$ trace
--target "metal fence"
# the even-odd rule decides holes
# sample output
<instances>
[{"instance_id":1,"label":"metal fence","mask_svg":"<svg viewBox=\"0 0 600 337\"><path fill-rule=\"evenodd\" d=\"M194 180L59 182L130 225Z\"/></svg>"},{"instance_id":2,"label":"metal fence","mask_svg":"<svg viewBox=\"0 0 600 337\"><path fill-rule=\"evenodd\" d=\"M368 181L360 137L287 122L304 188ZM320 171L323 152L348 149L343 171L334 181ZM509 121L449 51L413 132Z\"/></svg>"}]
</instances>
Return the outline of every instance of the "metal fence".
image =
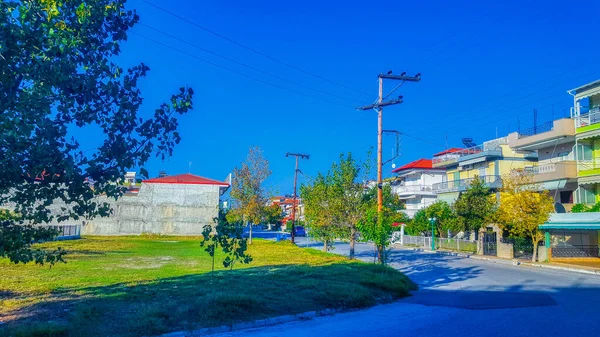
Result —
<instances>
[{"instance_id":1,"label":"metal fence","mask_svg":"<svg viewBox=\"0 0 600 337\"><path fill-rule=\"evenodd\" d=\"M435 238L436 249L443 249L470 252L477 252L477 241L473 240L440 238ZM401 232L394 232L392 235L392 243L404 246L419 247L426 249L431 249L431 237L419 236L401 235Z\"/></svg>"},{"instance_id":2,"label":"metal fence","mask_svg":"<svg viewBox=\"0 0 600 337\"><path fill-rule=\"evenodd\" d=\"M81 226L82 225L53 225L44 227L53 227L57 229L58 231L58 236L54 239L57 240L63 240L76 239L80 238Z\"/></svg>"},{"instance_id":3,"label":"metal fence","mask_svg":"<svg viewBox=\"0 0 600 337\"><path fill-rule=\"evenodd\" d=\"M446 238L436 238L436 248L441 249L456 250L458 251L471 252L475 253L477 250L477 241L473 240L458 239Z\"/></svg>"},{"instance_id":4,"label":"metal fence","mask_svg":"<svg viewBox=\"0 0 600 337\"><path fill-rule=\"evenodd\" d=\"M536 135L542 133L550 131L552 131L554 126L553 121L550 121L533 127L528 129L522 130L518 132L518 139Z\"/></svg>"}]
</instances>

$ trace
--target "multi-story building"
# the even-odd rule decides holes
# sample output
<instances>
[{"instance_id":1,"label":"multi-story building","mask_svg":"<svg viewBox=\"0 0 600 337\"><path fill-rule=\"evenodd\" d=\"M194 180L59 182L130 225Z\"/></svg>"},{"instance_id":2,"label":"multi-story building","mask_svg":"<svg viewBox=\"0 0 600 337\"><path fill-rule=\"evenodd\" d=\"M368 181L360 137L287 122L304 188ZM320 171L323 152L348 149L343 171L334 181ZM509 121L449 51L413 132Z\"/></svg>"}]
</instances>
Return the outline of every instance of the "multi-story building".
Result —
<instances>
[{"instance_id":1,"label":"multi-story building","mask_svg":"<svg viewBox=\"0 0 600 337\"><path fill-rule=\"evenodd\" d=\"M533 174L533 181L539 189L549 191L550 195L554 197L557 212L563 213L569 211L574 201L574 192L577 188L577 170L575 154L575 126L572 118L564 118L539 125L509 135L510 147L518 151L538 151L538 162L524 168Z\"/></svg>"},{"instance_id":2,"label":"multi-story building","mask_svg":"<svg viewBox=\"0 0 600 337\"><path fill-rule=\"evenodd\" d=\"M502 175L508 174L513 169L522 169L537 161L537 153L533 151L518 151L509 147L509 139L517 135L513 135L484 142L483 144L461 149L454 148L435 154L433 160L433 168L446 168L446 176L442 182L433 185L433 190L438 193L438 199L451 203L455 201L461 192L466 190L472 180L477 176L482 179L489 188L496 190L502 186Z\"/></svg>"},{"instance_id":3,"label":"multi-story building","mask_svg":"<svg viewBox=\"0 0 600 337\"><path fill-rule=\"evenodd\" d=\"M441 168L432 168L432 160L428 159L419 159L391 171L397 174L396 179L392 180L391 184L392 188L392 192L396 194L405 201L406 208L404 211L411 219L417 211L426 207L436 201L437 196L433 189L433 184L440 183L445 175L445 170Z\"/></svg>"},{"instance_id":4,"label":"multi-story building","mask_svg":"<svg viewBox=\"0 0 600 337\"><path fill-rule=\"evenodd\" d=\"M578 186L576 194L576 203L593 204L600 201L600 80L595 81L568 91L574 98L574 107L570 110L575 123L575 154L577 162L577 166Z\"/></svg>"}]
</instances>

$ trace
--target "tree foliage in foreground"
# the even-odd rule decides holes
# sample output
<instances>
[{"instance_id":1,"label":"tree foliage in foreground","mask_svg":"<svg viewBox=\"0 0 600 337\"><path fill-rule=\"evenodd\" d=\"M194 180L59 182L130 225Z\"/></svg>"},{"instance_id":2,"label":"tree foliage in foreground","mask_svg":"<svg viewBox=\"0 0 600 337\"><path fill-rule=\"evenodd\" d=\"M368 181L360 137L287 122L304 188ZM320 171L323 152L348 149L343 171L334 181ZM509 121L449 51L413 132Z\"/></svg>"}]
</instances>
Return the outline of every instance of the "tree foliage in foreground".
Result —
<instances>
[{"instance_id":1,"label":"tree foliage in foreground","mask_svg":"<svg viewBox=\"0 0 600 337\"><path fill-rule=\"evenodd\" d=\"M398 218L402 216L397 212L385 207L380 212L377 210L377 206L372 206L366 209L365 215L358 224L360 232L365 240L373 242L377 250L377 255L379 263L384 264L386 260L385 252L390 243L391 235L394 230L393 223L398 221Z\"/></svg>"},{"instance_id":2,"label":"tree foliage in foreground","mask_svg":"<svg viewBox=\"0 0 600 337\"><path fill-rule=\"evenodd\" d=\"M11 205L19 218L1 222L0 231L0 250L14 262L45 261L52 262L62 255L47 256L28 250L32 240L52 238L53 234L27 226L31 224L110 215L110 204L98 201L99 194L115 199L123 195L124 188L115 183L132 167L143 167L153 155L163 158L171 155L174 147L180 140L177 117L192 109L192 89L181 88L167 103L163 103L151 114L139 113L143 100L138 84L148 73L149 67L143 63L124 70L113 61L119 55L121 43L127 40L127 31L140 20L136 12L124 10L126 0L61 1L55 0L0 1L0 168L0 205ZM95 134L94 145L80 144L82 137L88 139ZM49 208L53 204L65 205L54 212ZM148 173L141 169L142 177Z\"/></svg>"},{"instance_id":3,"label":"tree foliage in foreground","mask_svg":"<svg viewBox=\"0 0 600 337\"><path fill-rule=\"evenodd\" d=\"M513 170L509 175L503 177L503 186L500 196L501 201L496 216L498 222L514 236L525 237L530 238L533 244L533 250L532 262L536 261L539 242L543 240L544 236L538 227L549 219L550 213L554 212L554 199L545 191L539 192L538 187L534 184L532 174L522 171Z\"/></svg>"},{"instance_id":4,"label":"tree foliage in foreground","mask_svg":"<svg viewBox=\"0 0 600 337\"><path fill-rule=\"evenodd\" d=\"M214 218L215 226L207 225L203 227L203 238L199 244L212 257L212 266L211 271L214 271L216 254L218 247L226 255L222 262L223 266L232 270L234 266L237 262L248 264L252 261L252 257L247 254L248 242L243 236L243 222L229 222L227 219L227 213L220 209L218 218Z\"/></svg>"}]
</instances>

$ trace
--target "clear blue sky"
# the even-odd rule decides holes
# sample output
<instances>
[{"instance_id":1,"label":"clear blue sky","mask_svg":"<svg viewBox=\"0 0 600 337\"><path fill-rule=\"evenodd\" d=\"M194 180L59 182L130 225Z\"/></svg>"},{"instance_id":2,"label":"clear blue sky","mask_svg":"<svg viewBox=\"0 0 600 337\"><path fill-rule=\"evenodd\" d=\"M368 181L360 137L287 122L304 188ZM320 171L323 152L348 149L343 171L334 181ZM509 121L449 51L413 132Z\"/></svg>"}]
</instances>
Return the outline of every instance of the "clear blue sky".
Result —
<instances>
[{"instance_id":1,"label":"clear blue sky","mask_svg":"<svg viewBox=\"0 0 600 337\"><path fill-rule=\"evenodd\" d=\"M140 0L131 0L128 6L137 10L143 23L214 52L291 81L347 99L329 96L253 71L160 34L142 25L135 26L132 31L225 67L292 90L342 104L335 105L270 86L224 70L132 34L117 62L125 68L144 61L152 70L140 85L145 99L144 108L148 114L180 86L189 85L195 90L194 110L180 119L181 142L167 162L154 159L146 166L153 176L163 169L170 174L187 172L190 160L192 173L221 180L243 161L250 146L261 145L273 171L267 183L274 193L292 193L294 160L284 156L287 151L309 153L310 160L301 162L301 169L308 177L328 169L341 152L350 152L362 158L376 142L376 112L355 111L352 107L373 102L377 94L376 74L392 69L396 72L422 73L421 83L407 83L397 91L405 97L403 104L384 109L384 128L399 130L427 142L405 136L402 141L402 157L394 162L401 164L444 150L446 134L449 146L461 146L461 137L473 137L476 144L494 138L497 132L502 136L517 129L517 117L522 128L532 127L532 108L538 108L540 122L567 115L573 100L565 91L600 77L600 46L598 38L600 2L591 0L574 2L552 0L544 1L344 1L231 1L151 0L157 5L263 53L315 74L366 92L362 94L307 75L246 50L159 10ZM394 138L384 137L384 156L391 156ZM389 90L396 84L390 81L384 87ZM389 164L383 171L389 177L391 168Z\"/></svg>"}]
</instances>

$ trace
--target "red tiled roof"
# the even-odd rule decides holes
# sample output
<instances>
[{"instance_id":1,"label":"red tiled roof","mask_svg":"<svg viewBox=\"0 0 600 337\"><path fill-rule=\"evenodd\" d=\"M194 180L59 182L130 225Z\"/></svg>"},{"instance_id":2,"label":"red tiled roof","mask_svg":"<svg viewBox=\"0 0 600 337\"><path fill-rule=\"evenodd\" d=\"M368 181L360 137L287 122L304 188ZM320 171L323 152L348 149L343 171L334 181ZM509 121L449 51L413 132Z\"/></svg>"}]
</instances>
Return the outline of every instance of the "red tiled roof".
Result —
<instances>
[{"instance_id":1,"label":"red tiled roof","mask_svg":"<svg viewBox=\"0 0 600 337\"><path fill-rule=\"evenodd\" d=\"M445 150L441 152L434 154L434 157L439 156L450 153L454 153L459 152L463 150L462 148L451 148L446 150Z\"/></svg>"},{"instance_id":2,"label":"red tiled roof","mask_svg":"<svg viewBox=\"0 0 600 337\"><path fill-rule=\"evenodd\" d=\"M394 173L405 170L412 169L432 169L432 160L430 159L421 159L414 161L405 165L400 167L393 170L391 171Z\"/></svg>"},{"instance_id":3,"label":"red tiled roof","mask_svg":"<svg viewBox=\"0 0 600 337\"><path fill-rule=\"evenodd\" d=\"M195 184L214 185L229 186L229 184L225 182L214 180L191 174L180 174L178 175L168 176L157 178L148 179L143 181L145 183L153 183L176 184Z\"/></svg>"}]
</instances>

